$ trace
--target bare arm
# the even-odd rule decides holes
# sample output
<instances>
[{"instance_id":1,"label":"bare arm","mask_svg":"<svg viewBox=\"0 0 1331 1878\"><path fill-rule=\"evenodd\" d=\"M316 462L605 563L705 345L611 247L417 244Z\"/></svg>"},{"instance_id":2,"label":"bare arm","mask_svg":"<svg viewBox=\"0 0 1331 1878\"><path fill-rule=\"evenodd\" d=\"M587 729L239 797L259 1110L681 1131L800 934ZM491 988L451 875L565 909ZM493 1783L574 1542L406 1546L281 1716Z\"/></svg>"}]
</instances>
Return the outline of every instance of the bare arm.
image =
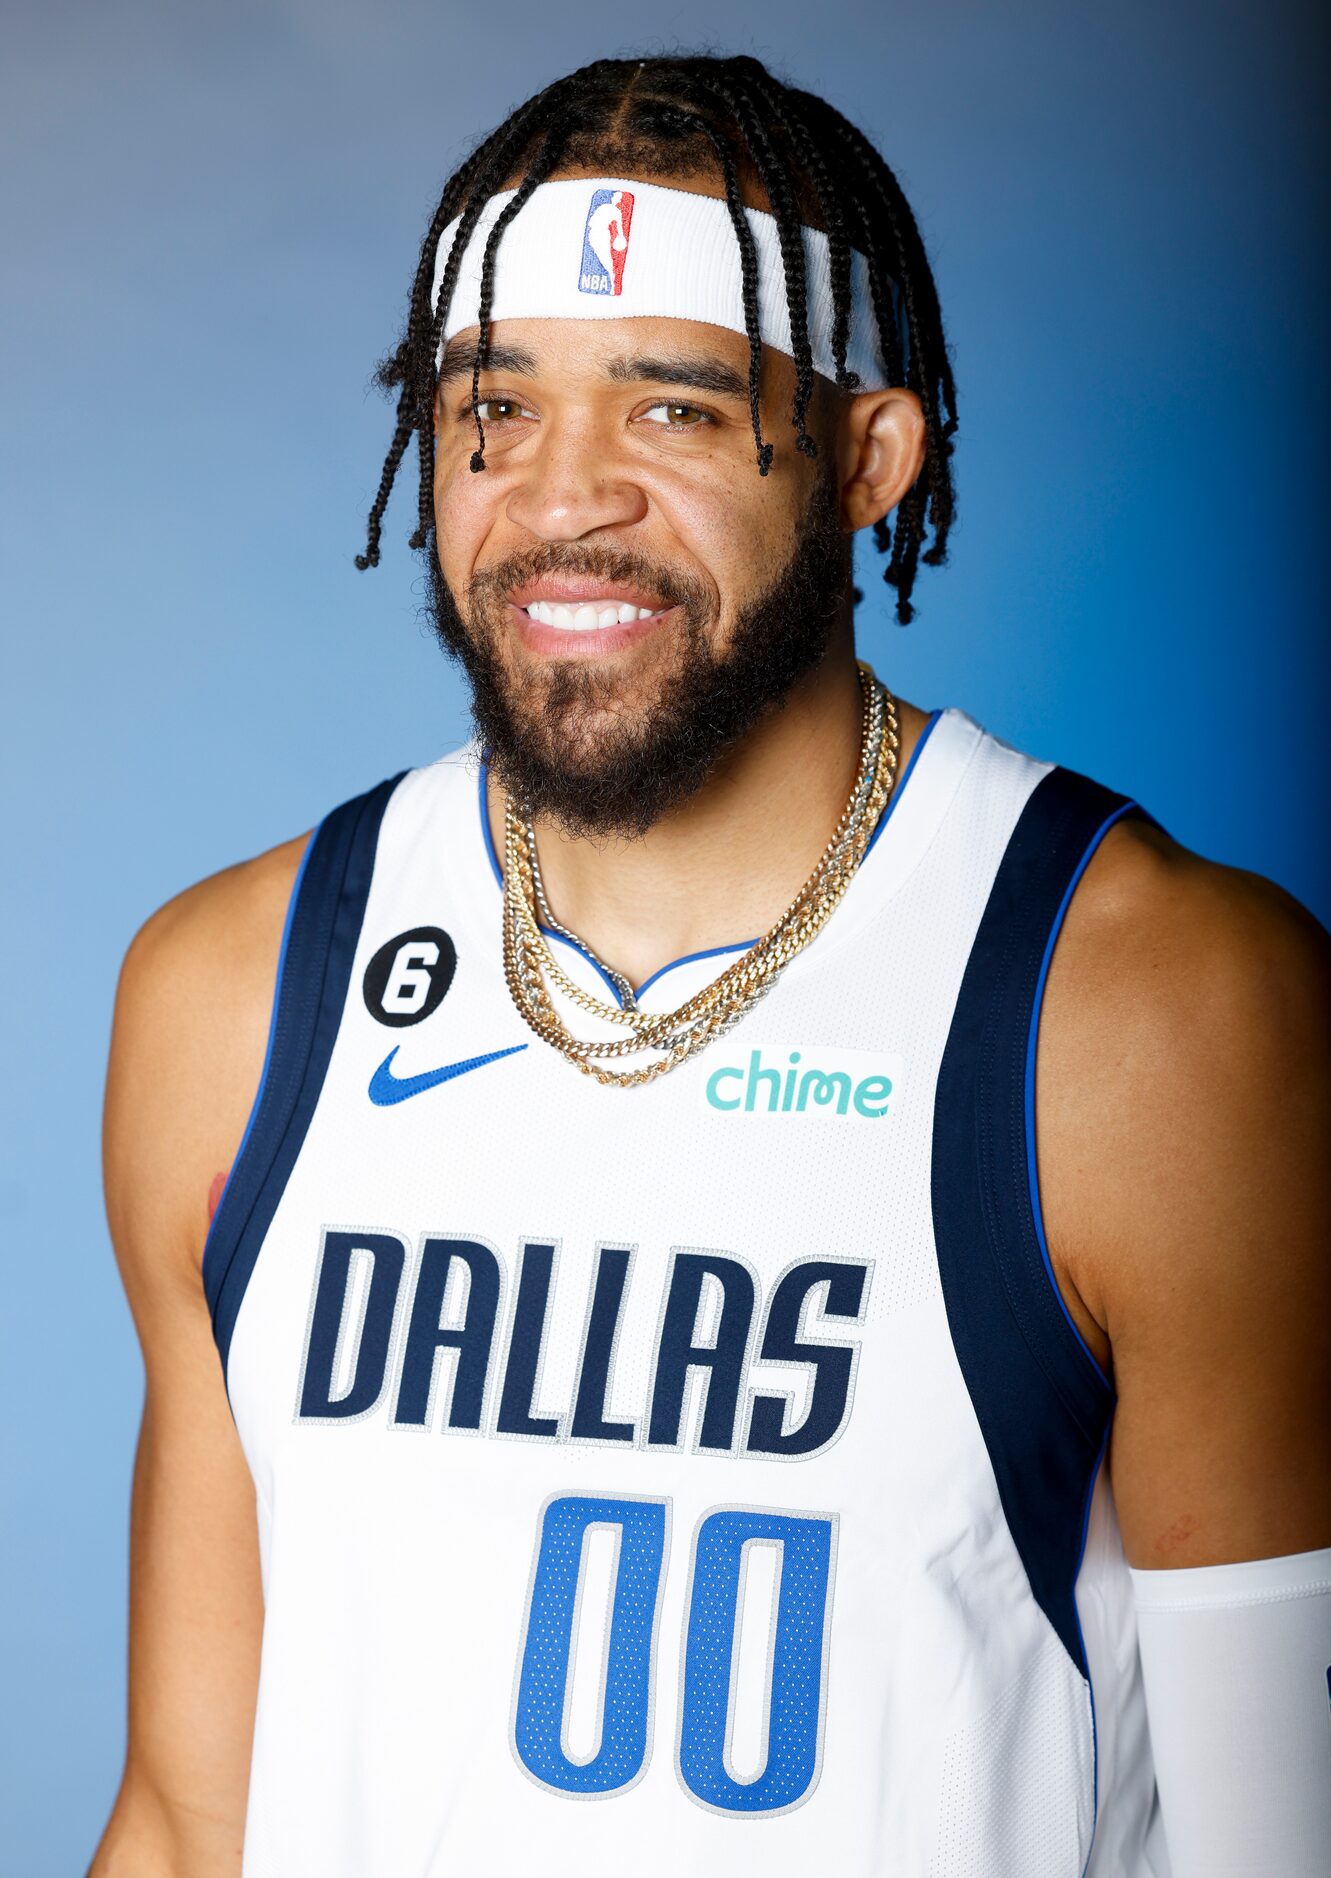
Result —
<instances>
[{"instance_id":1,"label":"bare arm","mask_svg":"<svg viewBox=\"0 0 1331 1878\"><path fill-rule=\"evenodd\" d=\"M305 836L190 888L148 920L128 951L117 995L104 1118L105 1185L112 1239L145 1359L146 1393L132 1498L128 1755L120 1792L91 1868L92 1878L214 1878L239 1872L262 1621L253 1483L232 1420L201 1281L210 1183L231 1164L244 1129L263 1061L283 919Z\"/></svg>"},{"instance_id":2,"label":"bare arm","mask_svg":"<svg viewBox=\"0 0 1331 1878\"><path fill-rule=\"evenodd\" d=\"M1109 1460L1128 1562L1144 1569L1213 1565L1308 1551L1331 1544L1331 1155L1331 1001L1325 932L1292 899L1262 879L1201 861L1154 831L1120 823L1089 866L1054 954L1039 1042L1037 1121L1042 1196L1052 1259L1073 1313L1098 1356L1111 1357L1118 1398Z\"/></svg>"}]
</instances>

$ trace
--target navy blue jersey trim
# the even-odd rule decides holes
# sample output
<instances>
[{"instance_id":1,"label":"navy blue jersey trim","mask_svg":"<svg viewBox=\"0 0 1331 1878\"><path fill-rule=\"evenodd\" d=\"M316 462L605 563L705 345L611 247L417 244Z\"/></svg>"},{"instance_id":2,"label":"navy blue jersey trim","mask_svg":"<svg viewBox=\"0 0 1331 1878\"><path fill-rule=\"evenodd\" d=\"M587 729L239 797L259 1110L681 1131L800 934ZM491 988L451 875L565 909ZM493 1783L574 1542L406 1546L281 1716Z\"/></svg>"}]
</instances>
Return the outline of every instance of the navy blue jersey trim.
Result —
<instances>
[{"instance_id":1,"label":"navy blue jersey trim","mask_svg":"<svg viewBox=\"0 0 1331 1878\"><path fill-rule=\"evenodd\" d=\"M205 1242L202 1278L225 1374L236 1318L264 1239L302 1145L320 1093L341 1018L372 875L383 810L403 773L331 811L311 836L289 903L264 1069L250 1119Z\"/></svg>"},{"instance_id":2,"label":"navy blue jersey trim","mask_svg":"<svg viewBox=\"0 0 1331 1878\"><path fill-rule=\"evenodd\" d=\"M1035 1123L1035 1079L1039 1023L1050 962L1073 892L1105 834L1122 817L1138 807L1126 799L1113 809L1094 833L1066 889L1049 932L1034 993L1027 1039L1024 1098L1027 1175L1034 1227L1046 1275L1065 1316L1070 1330L1098 1378L1108 1387L1110 1380L1083 1337L1066 1305L1053 1272L1046 1239L1038 1178Z\"/></svg>"},{"instance_id":3,"label":"navy blue jersey trim","mask_svg":"<svg viewBox=\"0 0 1331 1878\"><path fill-rule=\"evenodd\" d=\"M1092 1738L1092 1821L1091 1836L1080 1878L1086 1878L1093 1854L1098 1823L1099 1779L1099 1733L1093 1681L1085 1655L1084 1637L1074 1596L1073 1609L1088 1687ZM1076 1566L1073 1576L1074 1591L1085 1553L1094 1491L1107 1450L1110 1433L1110 1418L1106 1418L1106 1424L1094 1464L1086 1485Z\"/></svg>"},{"instance_id":4,"label":"navy blue jersey trim","mask_svg":"<svg viewBox=\"0 0 1331 1878\"><path fill-rule=\"evenodd\" d=\"M995 1474L1004 1511L1034 1595L1083 1676L1088 1674L1074 1594L1083 1548L1087 1505L1115 1401L1113 1389L1075 1327L1053 1277L1040 1219L1033 1139L1034 1038L1053 945L1077 881L1110 825L1139 806L1075 772L1056 767L1034 788L1008 842L967 962L939 1074L934 1117L932 1199L940 1276L952 1339Z\"/></svg>"},{"instance_id":5,"label":"navy blue jersey trim","mask_svg":"<svg viewBox=\"0 0 1331 1878\"><path fill-rule=\"evenodd\" d=\"M277 1029L278 991L283 979L295 911L300 898L305 873L319 833L320 823L312 831L307 841L290 891L279 951L265 1052L259 1080L239 1147L227 1172L205 1239L202 1261L206 1295L212 1274L220 1256L216 1248L220 1243L219 1218L237 1168L245 1157L268 1080Z\"/></svg>"}]
</instances>

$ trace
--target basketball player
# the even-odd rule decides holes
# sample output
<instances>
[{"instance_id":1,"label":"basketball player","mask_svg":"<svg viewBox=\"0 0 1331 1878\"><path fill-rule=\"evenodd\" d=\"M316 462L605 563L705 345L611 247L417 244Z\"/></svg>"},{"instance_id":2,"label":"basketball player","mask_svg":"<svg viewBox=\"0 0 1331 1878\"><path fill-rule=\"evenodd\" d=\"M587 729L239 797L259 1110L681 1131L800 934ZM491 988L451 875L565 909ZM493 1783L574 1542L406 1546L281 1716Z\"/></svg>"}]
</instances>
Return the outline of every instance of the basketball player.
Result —
<instances>
[{"instance_id":1,"label":"basketball player","mask_svg":"<svg viewBox=\"0 0 1331 1878\"><path fill-rule=\"evenodd\" d=\"M959 709L919 710L854 655L851 539L872 528L904 621L919 561L941 562L952 515L953 386L934 287L911 212L880 154L828 105L743 57L596 61L521 106L451 178L423 244L404 339L382 370L399 413L361 564L374 565L392 479L414 437L435 622L474 691L475 741L333 809L316 829L183 892L137 935L119 989L105 1125L110 1219L149 1378L134 1492L130 1743L123 1786L93 1868L98 1878L420 1878L489 1873L1001 1878L1308 1878L1331 1869L1331 1602L1324 934L1282 891L1189 854L1132 801L1002 743ZM1240 692L1215 760L1261 763L1261 711Z\"/></svg>"}]
</instances>

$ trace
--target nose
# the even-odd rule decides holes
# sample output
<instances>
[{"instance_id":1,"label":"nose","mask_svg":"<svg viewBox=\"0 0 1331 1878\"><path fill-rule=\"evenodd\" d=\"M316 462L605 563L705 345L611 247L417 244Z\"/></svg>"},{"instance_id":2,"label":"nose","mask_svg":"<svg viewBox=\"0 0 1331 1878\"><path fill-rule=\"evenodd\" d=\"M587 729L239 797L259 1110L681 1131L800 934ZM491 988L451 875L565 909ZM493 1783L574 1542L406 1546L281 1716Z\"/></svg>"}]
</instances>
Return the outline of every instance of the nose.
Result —
<instances>
[{"instance_id":1,"label":"nose","mask_svg":"<svg viewBox=\"0 0 1331 1878\"><path fill-rule=\"evenodd\" d=\"M539 448L527 458L506 502L507 519L542 540L575 540L601 529L629 525L642 520L648 511L646 493L597 426L551 424L541 437Z\"/></svg>"}]
</instances>

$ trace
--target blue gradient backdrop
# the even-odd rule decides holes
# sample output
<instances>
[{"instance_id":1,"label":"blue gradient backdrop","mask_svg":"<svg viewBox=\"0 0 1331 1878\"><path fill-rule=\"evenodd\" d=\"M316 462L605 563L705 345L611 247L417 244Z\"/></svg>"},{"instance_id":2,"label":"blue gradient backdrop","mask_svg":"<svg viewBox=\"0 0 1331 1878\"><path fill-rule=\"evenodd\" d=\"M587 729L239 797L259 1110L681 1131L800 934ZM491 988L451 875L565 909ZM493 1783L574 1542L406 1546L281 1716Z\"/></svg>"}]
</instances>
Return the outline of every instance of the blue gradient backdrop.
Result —
<instances>
[{"instance_id":1,"label":"blue gradient backdrop","mask_svg":"<svg viewBox=\"0 0 1331 1878\"><path fill-rule=\"evenodd\" d=\"M368 576L352 569L390 421L367 376L397 332L421 232L443 178L478 133L550 77L599 54L698 45L753 52L830 97L876 138L907 183L935 257L961 387L960 520L950 569L923 573L917 623L893 626L874 553L862 557L863 645L895 687L922 706L958 702L1008 739L1138 795L1176 836L1207 855L1272 875L1326 918L1323 522L1328 492L1323 30L1289 0L1124 0L1115 7L767 0L758 30L738 4L427 6L420 0L77 4L9 0L3 58L3 527L6 1051L0 1179L6 1272L1 1385L5 1393L3 1868L33 1878L82 1871L115 1791L123 1745L127 1500L142 1370L103 1224L97 1122L115 976L131 932L185 883L302 830L335 802L456 742L466 729L463 691L422 627L406 490L390 512L384 566Z\"/></svg>"}]
</instances>

